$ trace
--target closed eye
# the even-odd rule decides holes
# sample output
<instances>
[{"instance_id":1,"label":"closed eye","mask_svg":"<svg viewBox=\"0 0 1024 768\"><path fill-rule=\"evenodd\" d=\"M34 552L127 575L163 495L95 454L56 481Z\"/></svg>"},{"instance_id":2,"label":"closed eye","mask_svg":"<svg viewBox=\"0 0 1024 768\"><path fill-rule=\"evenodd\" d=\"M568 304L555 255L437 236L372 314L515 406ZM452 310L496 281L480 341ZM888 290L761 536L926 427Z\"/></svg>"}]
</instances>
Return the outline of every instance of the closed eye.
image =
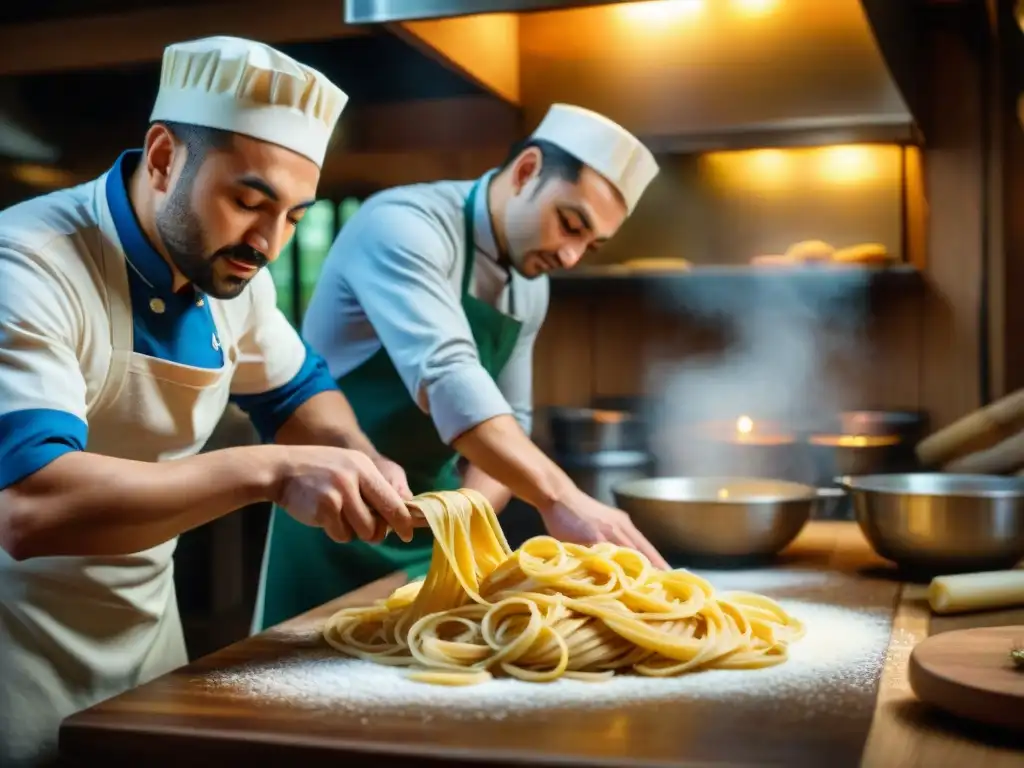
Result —
<instances>
[{"instance_id":1,"label":"closed eye","mask_svg":"<svg viewBox=\"0 0 1024 768\"><path fill-rule=\"evenodd\" d=\"M241 198L236 198L236 204L244 210L249 211L254 211L258 210L262 206L259 204L253 205L249 205L244 202Z\"/></svg>"},{"instance_id":2,"label":"closed eye","mask_svg":"<svg viewBox=\"0 0 1024 768\"><path fill-rule=\"evenodd\" d=\"M240 198L236 198L235 202L237 206L243 210L251 212L259 211L263 206L262 202L254 205L250 205ZM297 226L302 217L305 209L301 209L299 216L294 218L289 216L288 221L291 226Z\"/></svg>"},{"instance_id":3,"label":"closed eye","mask_svg":"<svg viewBox=\"0 0 1024 768\"><path fill-rule=\"evenodd\" d=\"M567 217L563 214L559 212L559 218L561 227L566 234L576 237L582 234L581 228L573 226Z\"/></svg>"}]
</instances>

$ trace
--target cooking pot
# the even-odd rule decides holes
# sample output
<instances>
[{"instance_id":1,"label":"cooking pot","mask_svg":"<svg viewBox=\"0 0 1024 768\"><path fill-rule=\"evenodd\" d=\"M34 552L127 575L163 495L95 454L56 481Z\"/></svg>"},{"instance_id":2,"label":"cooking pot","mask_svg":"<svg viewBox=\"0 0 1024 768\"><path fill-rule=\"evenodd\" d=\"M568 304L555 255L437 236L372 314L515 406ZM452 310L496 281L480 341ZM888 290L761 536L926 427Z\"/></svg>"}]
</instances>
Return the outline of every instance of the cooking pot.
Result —
<instances>
[{"instance_id":1,"label":"cooking pot","mask_svg":"<svg viewBox=\"0 0 1024 768\"><path fill-rule=\"evenodd\" d=\"M608 451L645 451L647 443L645 425L641 417L629 411L555 406L547 410L549 437L553 451L560 455L576 455Z\"/></svg>"}]
</instances>

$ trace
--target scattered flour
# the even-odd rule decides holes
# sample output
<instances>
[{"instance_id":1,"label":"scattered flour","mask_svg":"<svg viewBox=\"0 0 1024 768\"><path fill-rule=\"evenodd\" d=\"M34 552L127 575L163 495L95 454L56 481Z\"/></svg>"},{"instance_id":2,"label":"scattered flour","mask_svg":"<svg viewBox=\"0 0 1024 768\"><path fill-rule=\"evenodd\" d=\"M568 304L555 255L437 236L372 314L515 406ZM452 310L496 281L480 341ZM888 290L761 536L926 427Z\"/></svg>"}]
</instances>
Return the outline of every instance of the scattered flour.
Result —
<instances>
[{"instance_id":1,"label":"scattered flour","mask_svg":"<svg viewBox=\"0 0 1024 768\"><path fill-rule=\"evenodd\" d=\"M195 679L199 686L212 693L244 696L248 702L291 706L327 714L343 712L367 716L376 712L423 719L502 720L523 712L564 709L596 709L671 700L766 700L798 696L814 708L842 700L844 692L868 691L878 683L892 626L890 610L852 610L824 604L779 598L780 604L806 624L806 636L791 646L787 663L761 670L709 670L667 679L622 675L601 683L561 680L541 685L506 679L465 687L442 687L405 680L405 670L342 657L326 646L314 647L318 636L315 627L290 637L300 645L286 658L225 669ZM742 584L731 585L716 572L714 582L718 590L753 587L748 570Z\"/></svg>"}]
</instances>

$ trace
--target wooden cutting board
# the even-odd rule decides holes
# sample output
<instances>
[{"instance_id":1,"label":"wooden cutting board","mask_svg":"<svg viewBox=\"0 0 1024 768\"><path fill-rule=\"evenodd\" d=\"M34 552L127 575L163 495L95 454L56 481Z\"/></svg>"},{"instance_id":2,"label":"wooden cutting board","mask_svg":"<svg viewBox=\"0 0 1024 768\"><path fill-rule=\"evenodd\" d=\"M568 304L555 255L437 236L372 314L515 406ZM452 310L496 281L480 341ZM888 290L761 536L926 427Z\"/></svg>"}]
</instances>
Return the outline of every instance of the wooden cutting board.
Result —
<instances>
[{"instance_id":1,"label":"wooden cutting board","mask_svg":"<svg viewBox=\"0 0 1024 768\"><path fill-rule=\"evenodd\" d=\"M988 627L945 632L931 637L919 644L911 654L908 673L910 685L919 699L949 713L984 724L1024 731L1024 671L1015 667L1010 657L1011 649L1024 645L1024 625L1000 627Z\"/></svg>"}]
</instances>

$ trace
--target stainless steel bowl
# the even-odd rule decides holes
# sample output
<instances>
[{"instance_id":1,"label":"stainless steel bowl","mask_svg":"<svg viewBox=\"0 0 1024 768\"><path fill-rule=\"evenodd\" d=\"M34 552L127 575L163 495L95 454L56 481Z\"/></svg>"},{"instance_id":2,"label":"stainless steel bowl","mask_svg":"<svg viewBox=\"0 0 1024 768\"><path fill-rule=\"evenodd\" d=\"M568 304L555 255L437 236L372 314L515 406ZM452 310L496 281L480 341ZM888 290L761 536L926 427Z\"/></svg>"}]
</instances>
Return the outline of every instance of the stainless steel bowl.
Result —
<instances>
[{"instance_id":1,"label":"stainless steel bowl","mask_svg":"<svg viewBox=\"0 0 1024 768\"><path fill-rule=\"evenodd\" d=\"M630 514L637 527L655 546L668 552L708 557L762 557L776 554L792 542L810 519L814 507L824 499L842 495L842 491L818 488L794 482L750 477L660 477L629 481L616 485L613 490L617 506Z\"/></svg>"},{"instance_id":2,"label":"stainless steel bowl","mask_svg":"<svg viewBox=\"0 0 1024 768\"><path fill-rule=\"evenodd\" d=\"M1024 556L1024 479L981 475L965 475L934 473L908 473L841 477L836 480L851 496L857 522L878 554L904 568L933 574L1004 569L1014 567Z\"/></svg>"}]
</instances>

